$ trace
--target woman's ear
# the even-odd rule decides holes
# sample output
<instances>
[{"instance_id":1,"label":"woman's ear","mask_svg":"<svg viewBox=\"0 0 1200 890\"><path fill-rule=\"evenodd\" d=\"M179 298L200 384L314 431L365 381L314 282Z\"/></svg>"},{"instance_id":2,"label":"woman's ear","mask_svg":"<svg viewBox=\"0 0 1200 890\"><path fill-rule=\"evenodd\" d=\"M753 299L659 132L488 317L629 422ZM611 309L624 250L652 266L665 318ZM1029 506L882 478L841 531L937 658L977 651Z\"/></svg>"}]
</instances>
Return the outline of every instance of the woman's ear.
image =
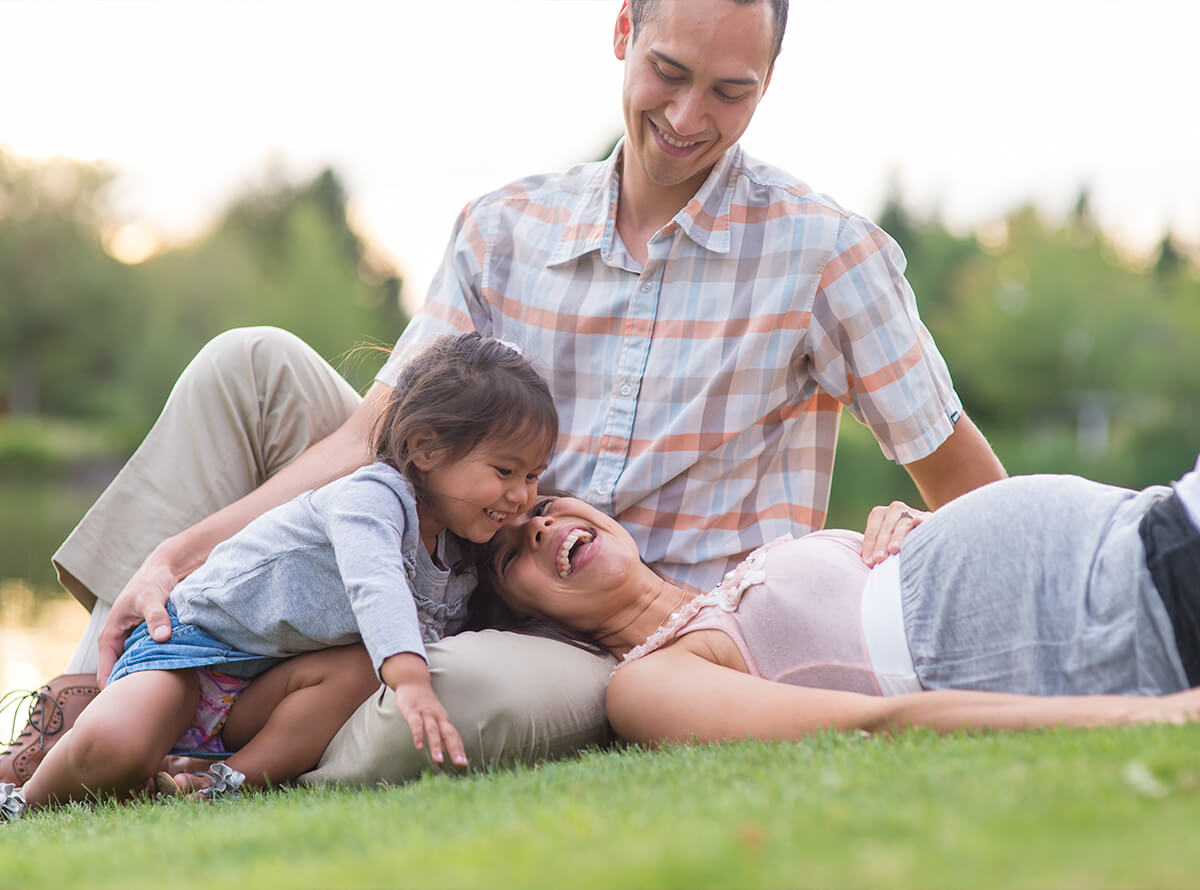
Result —
<instances>
[{"instance_id":1,"label":"woman's ear","mask_svg":"<svg viewBox=\"0 0 1200 890\"><path fill-rule=\"evenodd\" d=\"M407 441L408 452L414 467L423 472L429 472L436 468L440 462L439 457L440 449L436 447L437 436L431 431L427 430L412 434Z\"/></svg>"}]
</instances>

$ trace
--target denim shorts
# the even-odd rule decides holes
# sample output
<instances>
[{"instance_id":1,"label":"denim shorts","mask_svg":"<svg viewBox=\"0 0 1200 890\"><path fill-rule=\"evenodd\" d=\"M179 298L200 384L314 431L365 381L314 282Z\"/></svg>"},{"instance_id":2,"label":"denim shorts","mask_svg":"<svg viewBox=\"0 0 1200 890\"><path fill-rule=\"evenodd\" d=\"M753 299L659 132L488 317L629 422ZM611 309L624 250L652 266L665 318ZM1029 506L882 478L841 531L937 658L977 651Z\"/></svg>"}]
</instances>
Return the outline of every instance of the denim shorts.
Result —
<instances>
[{"instance_id":1,"label":"denim shorts","mask_svg":"<svg viewBox=\"0 0 1200 890\"><path fill-rule=\"evenodd\" d=\"M146 670L176 670L190 668L212 668L230 676L249 678L259 675L284 659L243 652L224 643L195 626L180 623L173 605L167 604L167 610L171 623L171 637L161 644L152 638L145 623L138 626L127 639L124 652L117 662L109 679L110 684L129 673Z\"/></svg>"}]
</instances>

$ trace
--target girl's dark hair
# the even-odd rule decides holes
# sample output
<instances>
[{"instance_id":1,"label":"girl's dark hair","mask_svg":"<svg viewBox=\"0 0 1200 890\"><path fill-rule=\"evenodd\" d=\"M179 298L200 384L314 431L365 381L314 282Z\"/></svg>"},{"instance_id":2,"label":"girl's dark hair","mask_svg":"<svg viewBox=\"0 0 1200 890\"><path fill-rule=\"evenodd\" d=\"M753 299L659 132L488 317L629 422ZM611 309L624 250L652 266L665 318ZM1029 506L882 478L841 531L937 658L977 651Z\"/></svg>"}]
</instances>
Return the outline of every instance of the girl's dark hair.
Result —
<instances>
[{"instance_id":1,"label":"girl's dark hair","mask_svg":"<svg viewBox=\"0 0 1200 890\"><path fill-rule=\"evenodd\" d=\"M374 459L390 464L411 482L419 500L428 501L430 495L414 459L420 453L440 452L439 465L461 459L486 439L518 439L533 441L540 438L548 455L553 449L558 433L558 417L549 388L530 363L513 348L496 339L474 332L437 339L404 368L373 427ZM410 439L423 433L433 433L429 442L410 450Z\"/></svg>"},{"instance_id":2,"label":"girl's dark hair","mask_svg":"<svg viewBox=\"0 0 1200 890\"><path fill-rule=\"evenodd\" d=\"M499 629L563 642L597 655L611 655L610 651L591 636L554 621L538 617L519 615L505 603L499 593L492 542L472 544L470 557L476 569L477 587L470 600L466 630ZM563 490L539 486L538 503L546 498L575 497L571 493Z\"/></svg>"}]
</instances>

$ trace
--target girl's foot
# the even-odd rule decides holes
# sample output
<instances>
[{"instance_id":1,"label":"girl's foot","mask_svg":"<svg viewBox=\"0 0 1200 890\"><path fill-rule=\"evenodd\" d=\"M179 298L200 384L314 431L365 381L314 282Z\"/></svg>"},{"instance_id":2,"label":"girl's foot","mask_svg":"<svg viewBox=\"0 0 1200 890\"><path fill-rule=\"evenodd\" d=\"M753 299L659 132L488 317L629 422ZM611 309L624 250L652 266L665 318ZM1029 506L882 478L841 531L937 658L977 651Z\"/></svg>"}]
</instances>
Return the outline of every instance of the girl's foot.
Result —
<instances>
[{"instance_id":1,"label":"girl's foot","mask_svg":"<svg viewBox=\"0 0 1200 890\"><path fill-rule=\"evenodd\" d=\"M25 801L20 791L11 783L0 783L0 823L14 821L22 816L26 807Z\"/></svg>"},{"instance_id":2,"label":"girl's foot","mask_svg":"<svg viewBox=\"0 0 1200 890\"><path fill-rule=\"evenodd\" d=\"M222 762L216 762L204 773L183 773L173 776L166 772L158 772L152 780L159 795L176 797L183 796L198 800L210 800L222 797L238 797L245 778L243 774Z\"/></svg>"}]
</instances>

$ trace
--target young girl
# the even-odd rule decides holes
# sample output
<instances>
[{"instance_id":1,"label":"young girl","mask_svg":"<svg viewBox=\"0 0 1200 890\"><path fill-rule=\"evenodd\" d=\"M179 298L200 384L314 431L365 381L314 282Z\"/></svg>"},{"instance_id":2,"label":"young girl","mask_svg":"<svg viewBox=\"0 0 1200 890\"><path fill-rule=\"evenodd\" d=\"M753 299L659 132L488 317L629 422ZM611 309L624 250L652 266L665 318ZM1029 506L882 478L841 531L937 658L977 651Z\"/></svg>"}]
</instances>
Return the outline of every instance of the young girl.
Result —
<instances>
[{"instance_id":1,"label":"young girl","mask_svg":"<svg viewBox=\"0 0 1200 890\"><path fill-rule=\"evenodd\" d=\"M249 785L284 782L313 766L339 727L383 679L393 692L419 749L427 743L434 762L467 763L462 742L432 690L422 645L463 628L475 576L464 542L484 543L530 504L557 436L557 416L548 388L526 360L502 342L473 333L439 340L409 365L375 426L375 463L266 513L214 550L206 563L173 589L168 604L172 630L168 642L154 642L143 623L132 635L105 688L20 790L0 784L0 816L15 818L24 809L109 794L121 797L145 786L149 777L165 793L199 792L209 797ZM226 747L236 752L203 775L154 774L171 749L221 753Z\"/></svg>"}]
</instances>

